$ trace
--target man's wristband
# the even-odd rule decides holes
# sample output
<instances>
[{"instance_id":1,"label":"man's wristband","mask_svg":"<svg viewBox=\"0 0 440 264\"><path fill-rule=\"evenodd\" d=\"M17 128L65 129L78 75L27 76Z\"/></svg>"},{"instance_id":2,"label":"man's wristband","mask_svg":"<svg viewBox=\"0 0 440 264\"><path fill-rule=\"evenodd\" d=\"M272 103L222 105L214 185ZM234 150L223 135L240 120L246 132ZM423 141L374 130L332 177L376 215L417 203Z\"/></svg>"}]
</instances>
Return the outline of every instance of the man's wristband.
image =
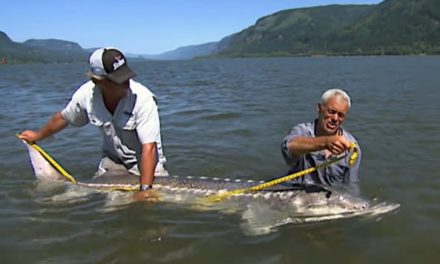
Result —
<instances>
[{"instance_id":1,"label":"man's wristband","mask_svg":"<svg viewBox=\"0 0 440 264\"><path fill-rule=\"evenodd\" d=\"M140 191L146 191L150 189L152 189L152 185L142 184L140 186Z\"/></svg>"}]
</instances>

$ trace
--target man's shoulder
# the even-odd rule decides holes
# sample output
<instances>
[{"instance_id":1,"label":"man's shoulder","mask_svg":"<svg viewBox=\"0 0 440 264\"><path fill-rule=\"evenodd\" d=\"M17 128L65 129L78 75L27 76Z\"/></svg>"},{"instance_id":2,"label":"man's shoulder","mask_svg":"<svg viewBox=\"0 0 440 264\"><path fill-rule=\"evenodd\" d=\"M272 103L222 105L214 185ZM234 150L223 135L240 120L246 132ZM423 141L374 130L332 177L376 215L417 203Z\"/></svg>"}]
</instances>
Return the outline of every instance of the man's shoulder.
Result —
<instances>
[{"instance_id":1,"label":"man's shoulder","mask_svg":"<svg viewBox=\"0 0 440 264\"><path fill-rule=\"evenodd\" d=\"M315 124L315 122L313 121L308 121L310 122L305 122L297 124L297 126L300 126L306 128L313 128Z\"/></svg>"},{"instance_id":2,"label":"man's shoulder","mask_svg":"<svg viewBox=\"0 0 440 264\"><path fill-rule=\"evenodd\" d=\"M154 95L148 88L141 84L132 80L130 82L130 88L132 95L128 98L131 98L129 100L133 103L134 111L137 113L148 111L152 110L157 109L156 100Z\"/></svg>"},{"instance_id":3,"label":"man's shoulder","mask_svg":"<svg viewBox=\"0 0 440 264\"><path fill-rule=\"evenodd\" d=\"M314 122L305 122L303 123L299 123L292 127L287 138L291 139L294 136L306 136L308 137L313 136L314 132Z\"/></svg>"},{"instance_id":4,"label":"man's shoulder","mask_svg":"<svg viewBox=\"0 0 440 264\"><path fill-rule=\"evenodd\" d=\"M134 94L140 97L141 98L151 98L156 96L147 88L147 87L140 83L133 80L130 80L130 88L133 94Z\"/></svg>"},{"instance_id":5,"label":"man's shoulder","mask_svg":"<svg viewBox=\"0 0 440 264\"><path fill-rule=\"evenodd\" d=\"M93 97L93 93L95 85L92 81L89 81L83 84L74 92L73 97L74 100L87 100Z\"/></svg>"},{"instance_id":6,"label":"man's shoulder","mask_svg":"<svg viewBox=\"0 0 440 264\"><path fill-rule=\"evenodd\" d=\"M93 92L95 85L92 81L88 81L84 83L75 91L75 94L80 94L89 95L93 94Z\"/></svg>"},{"instance_id":7,"label":"man's shoulder","mask_svg":"<svg viewBox=\"0 0 440 264\"><path fill-rule=\"evenodd\" d=\"M313 131L314 129L315 123L312 121L308 122L299 123L292 128L295 129L301 129L303 131Z\"/></svg>"}]
</instances>

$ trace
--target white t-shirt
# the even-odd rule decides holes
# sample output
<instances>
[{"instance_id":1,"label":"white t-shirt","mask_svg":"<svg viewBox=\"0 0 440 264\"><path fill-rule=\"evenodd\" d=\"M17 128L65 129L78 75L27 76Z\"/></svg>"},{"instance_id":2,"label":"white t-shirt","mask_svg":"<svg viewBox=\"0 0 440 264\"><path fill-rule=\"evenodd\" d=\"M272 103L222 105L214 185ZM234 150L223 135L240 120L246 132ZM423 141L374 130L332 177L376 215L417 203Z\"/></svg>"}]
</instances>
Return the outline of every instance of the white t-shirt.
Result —
<instances>
[{"instance_id":1,"label":"white t-shirt","mask_svg":"<svg viewBox=\"0 0 440 264\"><path fill-rule=\"evenodd\" d=\"M142 144L156 142L158 153L158 162L162 165L166 162L162 148L160 130L160 124L158 110L154 94L147 88L136 81L130 80L130 88L126 96L120 100L115 110L113 116L105 107L101 90L91 81L86 82L74 93L71 100L65 108L61 112L64 118L70 125L77 126L83 126L89 123L99 128L103 136L103 147L102 145L103 156L123 165L130 171L138 171L137 165L141 154Z\"/></svg>"}]
</instances>

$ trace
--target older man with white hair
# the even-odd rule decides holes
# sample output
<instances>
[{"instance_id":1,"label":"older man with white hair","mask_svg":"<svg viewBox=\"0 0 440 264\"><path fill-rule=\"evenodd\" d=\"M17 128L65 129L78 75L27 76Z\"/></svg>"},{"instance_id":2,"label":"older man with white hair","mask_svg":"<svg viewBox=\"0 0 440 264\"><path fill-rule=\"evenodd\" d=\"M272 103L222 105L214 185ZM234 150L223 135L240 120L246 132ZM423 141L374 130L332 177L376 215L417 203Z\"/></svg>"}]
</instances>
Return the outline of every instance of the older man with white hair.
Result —
<instances>
[{"instance_id":1,"label":"older man with white hair","mask_svg":"<svg viewBox=\"0 0 440 264\"><path fill-rule=\"evenodd\" d=\"M349 155L337 162L294 180L293 183L306 184L316 184L333 186L348 183L356 183L358 180L358 175L361 156L361 152L355 137L341 126L348 114L351 104L350 98L344 90L336 89L330 89L323 93L320 101L317 106L318 118L312 122L302 123L293 127L290 132L285 138L281 146L283 156L286 162L291 167L289 174L318 166L326 162L333 156L337 156L346 153L350 150L352 143L356 143L358 152L358 157L354 165L350 167L349 160Z\"/></svg>"}]
</instances>

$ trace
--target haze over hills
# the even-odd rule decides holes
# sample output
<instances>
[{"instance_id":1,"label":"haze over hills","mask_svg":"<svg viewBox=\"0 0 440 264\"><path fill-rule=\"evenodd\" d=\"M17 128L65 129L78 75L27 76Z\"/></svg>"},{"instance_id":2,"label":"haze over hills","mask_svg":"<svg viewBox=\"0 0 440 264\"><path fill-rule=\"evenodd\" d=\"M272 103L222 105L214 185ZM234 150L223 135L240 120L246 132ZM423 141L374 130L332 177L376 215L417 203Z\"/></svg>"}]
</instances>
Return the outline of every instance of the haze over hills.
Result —
<instances>
[{"instance_id":1,"label":"haze over hills","mask_svg":"<svg viewBox=\"0 0 440 264\"><path fill-rule=\"evenodd\" d=\"M157 55L142 55L142 57L150 59L169 60L176 60L191 59L195 57L203 56L207 56L216 53L218 45L218 42L210 42L203 44L180 47L174 50L170 51Z\"/></svg>"},{"instance_id":2,"label":"haze over hills","mask_svg":"<svg viewBox=\"0 0 440 264\"><path fill-rule=\"evenodd\" d=\"M0 31L0 59L8 61L11 63L26 63L30 62L53 63L85 62L89 56L90 52L81 48L77 43L69 41L52 39L44 40L28 40L22 43L12 41L5 33Z\"/></svg>"},{"instance_id":3,"label":"haze over hills","mask_svg":"<svg viewBox=\"0 0 440 264\"><path fill-rule=\"evenodd\" d=\"M82 47L78 44L74 42L60 40L52 39L41 40L35 39L29 39L31 40L26 40L23 44L34 47L46 48L47 49L54 50L69 51L78 52L82 52L84 51Z\"/></svg>"},{"instance_id":4,"label":"haze over hills","mask_svg":"<svg viewBox=\"0 0 440 264\"><path fill-rule=\"evenodd\" d=\"M183 47L157 55L130 55L138 58L167 60L188 59L199 57L244 57L267 56L303 56L326 55L396 55L419 54L440 54L440 0L386 0L376 5L334 5L284 10L261 18L253 25L241 31L223 38L219 41ZM13 42L5 33L0 31L0 57L16 62L85 62L92 49L84 49L74 42L50 39L46 40L29 40L22 43Z\"/></svg>"}]
</instances>

